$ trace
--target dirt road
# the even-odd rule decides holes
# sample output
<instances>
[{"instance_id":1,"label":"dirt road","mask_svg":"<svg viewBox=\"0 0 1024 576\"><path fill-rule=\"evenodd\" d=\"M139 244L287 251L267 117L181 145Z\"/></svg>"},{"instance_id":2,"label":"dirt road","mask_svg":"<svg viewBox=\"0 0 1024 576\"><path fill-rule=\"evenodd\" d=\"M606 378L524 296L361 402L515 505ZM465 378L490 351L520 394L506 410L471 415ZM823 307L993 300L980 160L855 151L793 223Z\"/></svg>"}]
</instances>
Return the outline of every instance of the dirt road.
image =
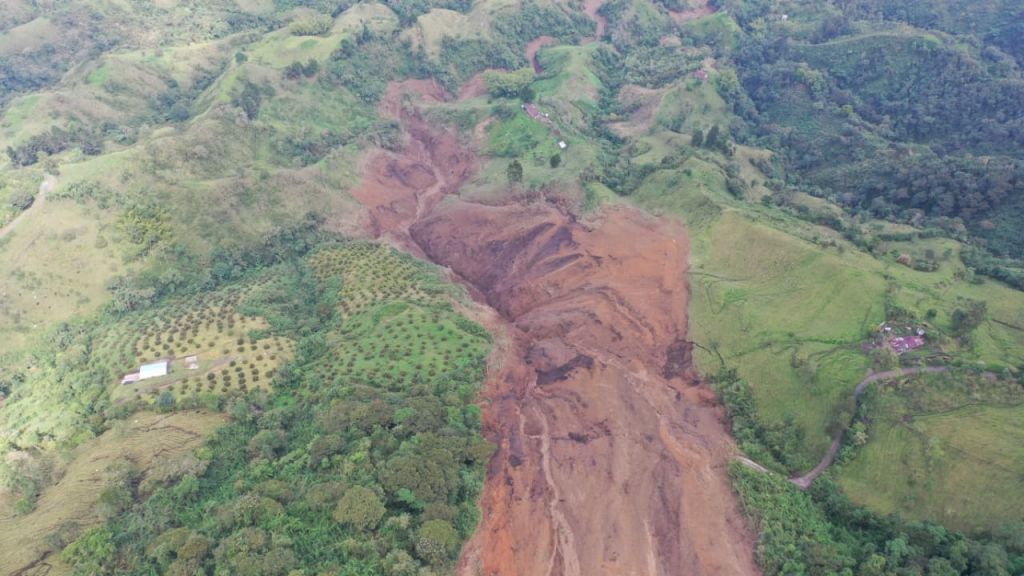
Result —
<instances>
[{"instance_id":1,"label":"dirt road","mask_svg":"<svg viewBox=\"0 0 1024 576\"><path fill-rule=\"evenodd\" d=\"M46 204L46 195L55 189L58 180L55 176L47 174L38 189L38 192L32 205L27 209L23 211L4 227L0 228L0 241L11 233L16 228L19 223L31 213L40 209Z\"/></svg>"},{"instance_id":2,"label":"dirt road","mask_svg":"<svg viewBox=\"0 0 1024 576\"><path fill-rule=\"evenodd\" d=\"M489 328L498 343L483 398L485 433L499 448L489 465L482 501L483 520L458 564L461 575L716 574L757 574L752 537L739 510L725 470L733 448L714 396L692 373L686 330L688 243L681 224L658 220L628 208L609 209L587 224L549 204L486 206L461 201L452 193L475 172L475 156L463 148L457 135L430 127L402 93L410 90L429 102L445 97L433 83L408 82L390 89L381 111L398 118L411 140L403 154L379 152L366 161L364 181L353 193L369 210L368 232L448 268L478 300L477 318Z\"/></svg>"},{"instance_id":3,"label":"dirt road","mask_svg":"<svg viewBox=\"0 0 1024 576\"><path fill-rule=\"evenodd\" d=\"M927 366L921 367L904 368L874 373L862 380L855 388L855 399L858 400L869 385L876 381L922 373L939 373L947 371L948 367L940 366ZM840 448L842 439L845 429L837 432L834 437L829 449L819 463L809 472L799 477L791 478L790 481L801 489L806 490L816 478L831 466Z\"/></svg>"}]
</instances>

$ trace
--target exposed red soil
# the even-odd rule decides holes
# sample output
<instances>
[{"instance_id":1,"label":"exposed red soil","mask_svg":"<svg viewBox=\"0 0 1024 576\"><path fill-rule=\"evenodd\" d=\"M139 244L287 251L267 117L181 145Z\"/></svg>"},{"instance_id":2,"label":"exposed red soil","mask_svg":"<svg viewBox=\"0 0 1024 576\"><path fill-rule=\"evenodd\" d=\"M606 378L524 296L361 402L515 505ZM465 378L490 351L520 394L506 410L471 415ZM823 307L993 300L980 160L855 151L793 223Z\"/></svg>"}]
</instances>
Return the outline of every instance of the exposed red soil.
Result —
<instances>
[{"instance_id":1,"label":"exposed red soil","mask_svg":"<svg viewBox=\"0 0 1024 576\"><path fill-rule=\"evenodd\" d=\"M530 62L536 74L542 73L543 69L537 60L536 55L542 47L553 44L557 42L555 38L548 36L539 36L528 43L526 49L526 57Z\"/></svg>"},{"instance_id":2,"label":"exposed red soil","mask_svg":"<svg viewBox=\"0 0 1024 576\"><path fill-rule=\"evenodd\" d=\"M584 11L596 24L595 36L590 40L598 40L603 37L607 26L607 19L602 16L598 12L605 2L605 0L584 0Z\"/></svg>"},{"instance_id":3,"label":"exposed red soil","mask_svg":"<svg viewBox=\"0 0 1024 576\"><path fill-rule=\"evenodd\" d=\"M653 126L656 119L656 113L667 91L666 89L654 89L631 85L626 85L621 90L619 100L627 110L631 110L628 119L609 125L617 134L627 137L636 137L648 133Z\"/></svg>"},{"instance_id":4,"label":"exposed red soil","mask_svg":"<svg viewBox=\"0 0 1024 576\"><path fill-rule=\"evenodd\" d=\"M476 74L462 85L457 96L457 100L466 100L482 96L487 93L487 88L485 80L485 75L489 70L485 70Z\"/></svg>"},{"instance_id":5,"label":"exposed red soil","mask_svg":"<svg viewBox=\"0 0 1024 576\"><path fill-rule=\"evenodd\" d=\"M431 99L430 86L405 85L390 91L382 108L395 111L411 138L407 150L401 154L377 153L366 162L366 178L355 194L372 213L374 235L392 238L408 250L449 268L487 309L478 314L500 343L484 393L485 432L499 447L489 466L482 502L483 521L460 561L460 573L469 575L756 574L753 544L730 487L725 468L733 449L714 396L693 375L686 332L688 243L681 224L655 219L628 208L609 209L587 224L549 204L484 206L446 197L471 175L475 164L454 133L432 130L413 108L401 105L401 89L425 89Z\"/></svg>"}]
</instances>

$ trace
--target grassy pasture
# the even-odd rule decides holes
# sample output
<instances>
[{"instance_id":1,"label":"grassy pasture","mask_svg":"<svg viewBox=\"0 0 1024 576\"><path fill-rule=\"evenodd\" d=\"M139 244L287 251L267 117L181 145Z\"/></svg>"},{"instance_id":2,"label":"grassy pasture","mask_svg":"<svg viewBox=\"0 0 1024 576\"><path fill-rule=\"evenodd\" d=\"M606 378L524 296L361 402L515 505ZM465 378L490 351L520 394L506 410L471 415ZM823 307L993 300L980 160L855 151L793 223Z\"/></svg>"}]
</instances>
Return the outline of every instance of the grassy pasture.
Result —
<instances>
[{"instance_id":1,"label":"grassy pasture","mask_svg":"<svg viewBox=\"0 0 1024 576\"><path fill-rule=\"evenodd\" d=\"M54 42L60 34L60 29L48 19L40 17L20 25L0 34L0 56L6 56L25 51L33 51L43 48L46 44Z\"/></svg>"},{"instance_id":2,"label":"grassy pasture","mask_svg":"<svg viewBox=\"0 0 1024 576\"><path fill-rule=\"evenodd\" d=\"M391 9L382 3L371 2L355 4L338 16L332 29L332 33L345 33L352 34L360 32L365 25L372 32L389 33L395 30L399 24L398 18Z\"/></svg>"},{"instance_id":3,"label":"grassy pasture","mask_svg":"<svg viewBox=\"0 0 1024 576\"><path fill-rule=\"evenodd\" d=\"M17 515L9 498L0 492L0 516L5 528L0 533L0 573L14 574L43 558L54 568L48 574L71 574L71 568L61 563L51 544L100 523L102 518L96 508L102 490L107 483L111 465L122 459L130 460L143 471L143 479L152 478L156 468L199 447L207 435L226 420L223 415L198 412L159 414L142 412L134 414L103 434L83 444L66 456L66 464L59 465L60 480L42 492L34 511L26 515Z\"/></svg>"},{"instance_id":4,"label":"grassy pasture","mask_svg":"<svg viewBox=\"0 0 1024 576\"><path fill-rule=\"evenodd\" d=\"M1024 488L1024 435L1019 424L1024 414L1024 392L1017 384L981 375L958 372L954 374L921 375L881 386L878 407L871 415L870 441L853 460L842 467L839 476L841 485L854 500L882 513L897 513L908 518L933 521L967 531L990 529L1020 518L1024 505L1017 496Z\"/></svg>"},{"instance_id":5,"label":"grassy pasture","mask_svg":"<svg viewBox=\"0 0 1024 576\"><path fill-rule=\"evenodd\" d=\"M73 316L92 313L109 298L104 285L109 278L124 273L130 267L122 262L112 244L107 243L113 236L108 229L113 225L113 218L108 214L66 202L50 201L42 208L28 215L19 222L17 229L0 244L0 353L12 353L24 349L36 332Z\"/></svg>"}]
</instances>

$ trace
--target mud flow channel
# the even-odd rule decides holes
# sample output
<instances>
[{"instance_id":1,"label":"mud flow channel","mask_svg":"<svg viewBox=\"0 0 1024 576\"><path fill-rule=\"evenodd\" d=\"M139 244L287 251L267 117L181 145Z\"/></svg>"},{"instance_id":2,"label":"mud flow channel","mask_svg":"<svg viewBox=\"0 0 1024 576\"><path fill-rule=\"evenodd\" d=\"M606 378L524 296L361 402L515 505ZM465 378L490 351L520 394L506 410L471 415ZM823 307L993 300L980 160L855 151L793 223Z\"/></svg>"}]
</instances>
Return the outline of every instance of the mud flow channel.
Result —
<instances>
[{"instance_id":1,"label":"mud flow channel","mask_svg":"<svg viewBox=\"0 0 1024 576\"><path fill-rule=\"evenodd\" d=\"M483 319L501 343L484 391L485 432L499 447L490 464L482 502L482 522L459 562L461 575L736 575L757 573L749 534L728 482L726 466L733 448L713 396L692 374L687 328L687 239L680 224L658 220L626 207L608 209L586 223L548 204L489 206L466 203L450 195L474 172L475 160L453 133L431 128L401 95L410 89L426 100L445 97L434 84L419 82L392 86L381 109L399 119L411 141L403 153L378 152L366 161L363 182L353 193L369 211L368 231L451 270L491 312Z\"/></svg>"}]
</instances>

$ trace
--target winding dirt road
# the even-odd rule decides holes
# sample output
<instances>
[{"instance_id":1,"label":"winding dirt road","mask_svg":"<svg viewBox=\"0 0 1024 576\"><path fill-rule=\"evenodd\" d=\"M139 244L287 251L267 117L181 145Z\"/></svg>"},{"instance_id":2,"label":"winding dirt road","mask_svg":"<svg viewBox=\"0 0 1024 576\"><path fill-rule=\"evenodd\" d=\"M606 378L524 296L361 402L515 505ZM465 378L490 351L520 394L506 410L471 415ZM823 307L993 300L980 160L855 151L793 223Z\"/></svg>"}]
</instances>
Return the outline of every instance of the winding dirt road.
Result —
<instances>
[{"instance_id":1,"label":"winding dirt road","mask_svg":"<svg viewBox=\"0 0 1024 576\"><path fill-rule=\"evenodd\" d=\"M483 396L485 433L499 448L490 463L481 504L484 518L459 560L460 575L757 575L753 550L755 540L739 510L726 470L734 449L714 395L696 379L691 367L691 345L686 338L688 242L680 223L659 220L625 207L607 209L589 223L546 203L487 206L462 201L453 194L476 170L475 156L464 148L456 133L431 128L405 96L410 93L427 102L447 97L433 82L409 81L391 87L380 108L399 121L410 138L403 153L376 152L364 164L364 180L352 193L368 210L367 233L448 268L470 291L478 303L474 313L498 341Z\"/></svg>"},{"instance_id":2,"label":"winding dirt road","mask_svg":"<svg viewBox=\"0 0 1024 576\"><path fill-rule=\"evenodd\" d=\"M922 373L939 373L947 371L948 367L940 366L927 366L921 367L902 368L870 374L855 387L855 400L859 400L868 385L876 381ZM810 472L798 477L790 478L791 482L801 489L806 490L816 478L831 466L840 448L845 428L836 433L828 450L822 459Z\"/></svg>"},{"instance_id":3,"label":"winding dirt road","mask_svg":"<svg viewBox=\"0 0 1024 576\"><path fill-rule=\"evenodd\" d=\"M0 228L0 241L11 233L23 219L33 212L39 210L45 205L47 194L55 189L58 180L55 176L47 174L38 189L38 192L31 206L22 212L6 225Z\"/></svg>"}]
</instances>

